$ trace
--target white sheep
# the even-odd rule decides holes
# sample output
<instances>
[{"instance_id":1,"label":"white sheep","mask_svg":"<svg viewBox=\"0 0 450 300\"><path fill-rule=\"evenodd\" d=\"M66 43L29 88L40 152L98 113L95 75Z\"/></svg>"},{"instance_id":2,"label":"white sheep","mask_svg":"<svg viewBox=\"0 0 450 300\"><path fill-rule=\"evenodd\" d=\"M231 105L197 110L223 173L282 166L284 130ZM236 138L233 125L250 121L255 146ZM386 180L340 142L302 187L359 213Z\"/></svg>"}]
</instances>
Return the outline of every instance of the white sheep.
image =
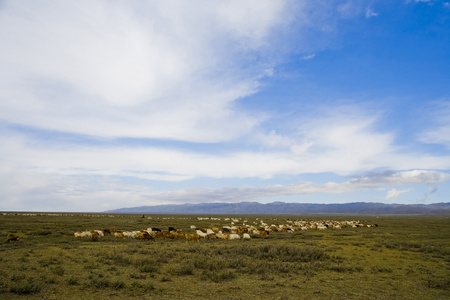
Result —
<instances>
[{"instance_id":1,"label":"white sheep","mask_svg":"<svg viewBox=\"0 0 450 300\"><path fill-rule=\"evenodd\" d=\"M235 234L233 233L231 234L230 235L230 239L240 239L240 238L239 234Z\"/></svg>"},{"instance_id":2,"label":"white sheep","mask_svg":"<svg viewBox=\"0 0 450 300\"><path fill-rule=\"evenodd\" d=\"M204 238L206 238L207 234L208 233L205 233L200 230L196 230L196 233L200 236Z\"/></svg>"}]
</instances>

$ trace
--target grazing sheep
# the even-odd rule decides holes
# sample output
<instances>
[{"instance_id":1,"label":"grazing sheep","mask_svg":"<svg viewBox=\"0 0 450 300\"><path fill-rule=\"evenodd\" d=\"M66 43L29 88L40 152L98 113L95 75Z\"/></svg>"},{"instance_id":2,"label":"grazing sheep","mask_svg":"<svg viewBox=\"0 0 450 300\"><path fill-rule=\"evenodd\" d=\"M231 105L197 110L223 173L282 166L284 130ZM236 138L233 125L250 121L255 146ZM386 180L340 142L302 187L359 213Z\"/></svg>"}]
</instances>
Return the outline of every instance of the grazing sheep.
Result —
<instances>
[{"instance_id":1,"label":"grazing sheep","mask_svg":"<svg viewBox=\"0 0 450 300\"><path fill-rule=\"evenodd\" d=\"M82 234L79 232L75 232L74 235L75 239L81 239L82 238Z\"/></svg>"},{"instance_id":2,"label":"grazing sheep","mask_svg":"<svg viewBox=\"0 0 450 300\"><path fill-rule=\"evenodd\" d=\"M99 230L94 230L90 232L97 232L99 236L100 237L104 237L104 235L103 231Z\"/></svg>"},{"instance_id":3,"label":"grazing sheep","mask_svg":"<svg viewBox=\"0 0 450 300\"><path fill-rule=\"evenodd\" d=\"M8 234L7 237L7 242L14 241L19 241L20 239L21 238L17 235L13 234Z\"/></svg>"},{"instance_id":4,"label":"grazing sheep","mask_svg":"<svg viewBox=\"0 0 450 300\"><path fill-rule=\"evenodd\" d=\"M91 239L92 237L92 233L89 231L85 231L81 233L81 238L86 238Z\"/></svg>"},{"instance_id":5,"label":"grazing sheep","mask_svg":"<svg viewBox=\"0 0 450 300\"><path fill-rule=\"evenodd\" d=\"M185 235L186 243L188 243L188 241L195 240L198 242L199 242L200 237L201 236L195 233L196 234L188 234L186 233Z\"/></svg>"},{"instance_id":6,"label":"grazing sheep","mask_svg":"<svg viewBox=\"0 0 450 300\"><path fill-rule=\"evenodd\" d=\"M200 236L204 238L208 235L207 234L200 230L196 230L196 233Z\"/></svg>"},{"instance_id":7,"label":"grazing sheep","mask_svg":"<svg viewBox=\"0 0 450 300\"><path fill-rule=\"evenodd\" d=\"M212 233L213 234L208 234L206 235L206 239L210 239L209 240L213 239L217 239L218 237L217 238L216 234Z\"/></svg>"},{"instance_id":8,"label":"grazing sheep","mask_svg":"<svg viewBox=\"0 0 450 300\"><path fill-rule=\"evenodd\" d=\"M260 230L259 233L261 236L268 236L269 234L270 233L266 230Z\"/></svg>"},{"instance_id":9,"label":"grazing sheep","mask_svg":"<svg viewBox=\"0 0 450 300\"><path fill-rule=\"evenodd\" d=\"M236 239L240 239L240 238L239 234L235 234L234 233L230 234L230 239L233 239L231 240Z\"/></svg>"},{"instance_id":10,"label":"grazing sheep","mask_svg":"<svg viewBox=\"0 0 450 300\"><path fill-rule=\"evenodd\" d=\"M96 231L93 230L91 233L91 239L92 241L96 241L100 238L100 234Z\"/></svg>"},{"instance_id":11,"label":"grazing sheep","mask_svg":"<svg viewBox=\"0 0 450 300\"><path fill-rule=\"evenodd\" d=\"M218 231L220 232L216 233L216 237L220 239L226 240L230 239L230 235L228 234L223 234L222 231Z\"/></svg>"},{"instance_id":12,"label":"grazing sheep","mask_svg":"<svg viewBox=\"0 0 450 300\"><path fill-rule=\"evenodd\" d=\"M115 238L125 238L124 234L121 232L115 232L114 234Z\"/></svg>"},{"instance_id":13,"label":"grazing sheep","mask_svg":"<svg viewBox=\"0 0 450 300\"><path fill-rule=\"evenodd\" d=\"M148 231L145 231L141 232L137 232L136 234L136 238L138 238L144 240L154 240L154 237L147 232Z\"/></svg>"},{"instance_id":14,"label":"grazing sheep","mask_svg":"<svg viewBox=\"0 0 450 300\"><path fill-rule=\"evenodd\" d=\"M244 233L242 238L245 240L250 240L251 238L249 234L248 233Z\"/></svg>"}]
</instances>

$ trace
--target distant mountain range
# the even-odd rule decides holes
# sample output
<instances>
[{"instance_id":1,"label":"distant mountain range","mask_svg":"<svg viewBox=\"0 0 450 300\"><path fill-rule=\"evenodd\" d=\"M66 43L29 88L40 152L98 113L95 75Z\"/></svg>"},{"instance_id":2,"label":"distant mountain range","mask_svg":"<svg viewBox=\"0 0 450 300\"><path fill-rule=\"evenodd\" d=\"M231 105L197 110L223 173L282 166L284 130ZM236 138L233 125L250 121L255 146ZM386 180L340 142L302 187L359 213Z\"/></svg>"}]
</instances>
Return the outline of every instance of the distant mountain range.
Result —
<instances>
[{"instance_id":1,"label":"distant mountain range","mask_svg":"<svg viewBox=\"0 0 450 300\"><path fill-rule=\"evenodd\" d=\"M213 203L191 204L167 205L145 206L138 207L124 208L106 211L106 213L159 214L450 214L450 203L438 203L425 205L419 204L406 205L404 204L389 204L360 202L341 204L312 204L292 203L276 202L264 204L256 202L241 202L239 203Z\"/></svg>"}]
</instances>

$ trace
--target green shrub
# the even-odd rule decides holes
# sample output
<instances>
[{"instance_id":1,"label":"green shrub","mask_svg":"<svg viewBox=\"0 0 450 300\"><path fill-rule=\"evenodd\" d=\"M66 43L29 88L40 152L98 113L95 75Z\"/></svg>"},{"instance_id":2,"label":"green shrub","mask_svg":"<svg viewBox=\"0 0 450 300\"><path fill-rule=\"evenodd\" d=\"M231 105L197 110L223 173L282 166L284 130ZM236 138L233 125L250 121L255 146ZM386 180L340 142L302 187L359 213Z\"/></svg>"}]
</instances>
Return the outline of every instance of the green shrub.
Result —
<instances>
[{"instance_id":1,"label":"green shrub","mask_svg":"<svg viewBox=\"0 0 450 300\"><path fill-rule=\"evenodd\" d=\"M148 273L158 272L159 269L158 268L156 265L142 265L144 266L140 266L139 269L141 272Z\"/></svg>"},{"instance_id":2,"label":"green shrub","mask_svg":"<svg viewBox=\"0 0 450 300\"><path fill-rule=\"evenodd\" d=\"M131 273L130 276L130 278L135 279L145 279L148 277L144 274L139 274Z\"/></svg>"},{"instance_id":3,"label":"green shrub","mask_svg":"<svg viewBox=\"0 0 450 300\"><path fill-rule=\"evenodd\" d=\"M14 283L9 289L11 293L13 293L21 295L32 294L39 293L42 289L42 285L40 284L35 283L31 280L25 280L27 281L23 281L16 283Z\"/></svg>"},{"instance_id":4,"label":"green shrub","mask_svg":"<svg viewBox=\"0 0 450 300\"><path fill-rule=\"evenodd\" d=\"M54 267L50 270L55 274L61 276L63 276L65 273L65 269L61 266L59 265Z\"/></svg>"},{"instance_id":5,"label":"green shrub","mask_svg":"<svg viewBox=\"0 0 450 300\"><path fill-rule=\"evenodd\" d=\"M78 278L72 275L73 276L69 276L66 281L68 283L66 284L73 285L77 285L79 282Z\"/></svg>"},{"instance_id":6,"label":"green shrub","mask_svg":"<svg viewBox=\"0 0 450 300\"><path fill-rule=\"evenodd\" d=\"M441 278L431 278L427 280L427 286L430 288L446 290L450 290L450 278L445 278L439 277Z\"/></svg>"},{"instance_id":7,"label":"green shrub","mask_svg":"<svg viewBox=\"0 0 450 300\"><path fill-rule=\"evenodd\" d=\"M183 264L180 266L176 267L171 270L171 273L178 275L194 275L194 266L191 264Z\"/></svg>"},{"instance_id":8,"label":"green shrub","mask_svg":"<svg viewBox=\"0 0 450 300\"><path fill-rule=\"evenodd\" d=\"M144 283L141 283L137 281L133 281L131 284L131 287L142 290L142 292L149 292L154 290L155 288L153 284L148 282Z\"/></svg>"},{"instance_id":9,"label":"green shrub","mask_svg":"<svg viewBox=\"0 0 450 300\"><path fill-rule=\"evenodd\" d=\"M216 272L205 270L202 273L202 279L207 279L217 283L227 280L231 280L237 278L237 275L233 272L229 270L224 270Z\"/></svg>"}]
</instances>

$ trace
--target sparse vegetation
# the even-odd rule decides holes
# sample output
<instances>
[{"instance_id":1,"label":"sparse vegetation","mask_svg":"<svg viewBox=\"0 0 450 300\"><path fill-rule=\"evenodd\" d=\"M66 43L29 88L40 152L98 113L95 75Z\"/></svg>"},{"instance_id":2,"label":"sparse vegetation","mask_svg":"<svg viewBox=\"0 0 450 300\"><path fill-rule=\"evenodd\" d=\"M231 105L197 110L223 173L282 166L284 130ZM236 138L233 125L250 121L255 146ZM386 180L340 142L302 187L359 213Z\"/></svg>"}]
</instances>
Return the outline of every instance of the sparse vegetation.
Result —
<instances>
[{"instance_id":1,"label":"sparse vegetation","mask_svg":"<svg viewBox=\"0 0 450 300\"><path fill-rule=\"evenodd\" d=\"M198 298L202 299L219 298L229 295L243 299L255 298L262 299L297 299L301 290L302 298L325 299L336 298L363 299L443 299L448 297L450 286L448 274L450 267L450 220L448 216L365 217L371 222L378 223L380 227L332 229L318 231L274 232L266 236L254 236L250 241L238 240L204 240L187 243L182 239L158 238L154 240L116 239L110 234L95 241L75 239L72 233L88 229L115 228L122 230L133 230L150 227L159 227L166 229L171 226L189 231L191 225L208 228L221 227L231 222L223 217L198 219L194 216L154 216L150 219L142 219L140 215L94 215L84 214L75 216L38 216L0 215L0 223L3 241L0 245L0 298L12 298L24 295L29 299L58 298L75 299L88 297L93 298ZM284 224L289 217L285 216L263 217L272 224ZM6 243L6 232L13 232L21 237L20 241ZM256 217L245 217L247 223L256 222ZM355 219L355 216L338 216L342 219ZM334 219L332 217L321 216L315 219Z\"/></svg>"}]
</instances>

